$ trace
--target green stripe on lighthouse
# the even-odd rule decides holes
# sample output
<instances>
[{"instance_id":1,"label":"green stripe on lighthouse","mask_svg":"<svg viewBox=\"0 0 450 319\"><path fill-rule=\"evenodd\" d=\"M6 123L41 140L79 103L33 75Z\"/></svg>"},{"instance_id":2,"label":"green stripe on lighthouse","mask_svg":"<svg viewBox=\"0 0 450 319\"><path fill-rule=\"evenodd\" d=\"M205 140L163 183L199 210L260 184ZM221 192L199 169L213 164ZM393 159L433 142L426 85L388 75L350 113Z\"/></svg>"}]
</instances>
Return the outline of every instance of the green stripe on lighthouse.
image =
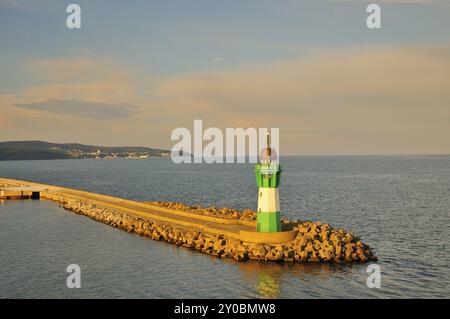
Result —
<instances>
[{"instance_id":1,"label":"green stripe on lighthouse","mask_svg":"<svg viewBox=\"0 0 450 319\"><path fill-rule=\"evenodd\" d=\"M258 212L257 215L257 232L277 232L281 231L281 225L280 212Z\"/></svg>"},{"instance_id":2,"label":"green stripe on lighthouse","mask_svg":"<svg viewBox=\"0 0 450 319\"><path fill-rule=\"evenodd\" d=\"M273 163L269 164L257 163L255 169L257 186L261 188L261 187L268 188L266 187L274 188L278 188L280 183L281 173L281 165Z\"/></svg>"}]
</instances>

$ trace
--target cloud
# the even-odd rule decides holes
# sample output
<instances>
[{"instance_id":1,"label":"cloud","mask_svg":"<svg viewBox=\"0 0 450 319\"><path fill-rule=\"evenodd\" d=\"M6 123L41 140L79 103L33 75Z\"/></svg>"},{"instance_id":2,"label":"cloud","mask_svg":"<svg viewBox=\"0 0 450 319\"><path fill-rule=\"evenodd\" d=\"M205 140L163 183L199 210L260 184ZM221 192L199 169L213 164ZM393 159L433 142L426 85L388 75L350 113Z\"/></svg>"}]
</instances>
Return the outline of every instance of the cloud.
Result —
<instances>
[{"instance_id":1,"label":"cloud","mask_svg":"<svg viewBox=\"0 0 450 319\"><path fill-rule=\"evenodd\" d=\"M29 75L36 83L23 89L15 95L13 101L9 104L25 110L44 111L65 116L69 115L100 120L111 119L127 118L137 112L139 108L139 85L133 82L135 78L141 80L145 78L136 76L131 68L126 67L109 59L97 59L82 57L69 58L35 59L27 61L23 64Z\"/></svg>"},{"instance_id":2,"label":"cloud","mask_svg":"<svg viewBox=\"0 0 450 319\"><path fill-rule=\"evenodd\" d=\"M81 117L97 119L106 119L127 118L138 108L134 105L128 104L110 104L94 102L89 102L69 100L50 99L42 102L37 102L20 104L20 103L13 105L26 109L45 111L65 115L71 115Z\"/></svg>"},{"instance_id":3,"label":"cloud","mask_svg":"<svg viewBox=\"0 0 450 319\"><path fill-rule=\"evenodd\" d=\"M122 65L108 58L103 59L84 57L75 57L71 58L59 58L37 59L33 59L26 61L24 66L33 76L37 80L47 82L69 83L73 82L78 83L87 83L97 81L126 82L132 77L132 69L126 68Z\"/></svg>"},{"instance_id":4,"label":"cloud","mask_svg":"<svg viewBox=\"0 0 450 319\"><path fill-rule=\"evenodd\" d=\"M77 57L74 58L63 58L41 59L26 61L24 66L28 71L30 76L38 83L24 89L21 93L21 97L32 99L39 101L50 99L77 100L90 102L109 103L131 103L130 100L134 99L139 85L134 82L136 78L138 82L146 77L135 73L132 67L123 65L108 59Z\"/></svg>"},{"instance_id":5,"label":"cloud","mask_svg":"<svg viewBox=\"0 0 450 319\"><path fill-rule=\"evenodd\" d=\"M134 72L126 66L101 59L85 61L67 60L38 63L29 67L33 74L47 71L38 84L29 87L14 95L0 96L0 106L7 116L7 129L0 130L3 139L10 135L14 139L53 139L57 135L61 142L67 140L108 145L119 144L149 145L167 148L171 148L170 133L176 127L192 127L193 119L204 119L204 127L280 127L282 154L428 153L449 153L450 119L450 46L375 46L370 47L318 48L298 58L225 70L217 70L157 78ZM65 65L79 65L70 71L61 69ZM114 121L114 126L107 119L109 115Z\"/></svg>"},{"instance_id":6,"label":"cloud","mask_svg":"<svg viewBox=\"0 0 450 319\"><path fill-rule=\"evenodd\" d=\"M450 107L450 47L426 47L414 46L392 47L374 47L319 49L308 57L225 71L212 71L175 77L162 84L157 91L163 104L173 113L174 118L181 116L187 121L197 118L207 119L207 125L227 126L232 127L239 125L280 128L283 142L290 152L297 153L301 150L311 153L379 153L450 152L445 136L450 136Z\"/></svg>"},{"instance_id":7,"label":"cloud","mask_svg":"<svg viewBox=\"0 0 450 319\"><path fill-rule=\"evenodd\" d=\"M275 110L296 111L300 108L308 108L307 104L299 102L359 100L364 99L384 99L395 96L409 100L414 100L421 97L429 98L448 97L449 79L448 74L450 63L450 48L418 47L388 48L382 47L368 47L366 48L334 49L317 50L307 58L285 61L228 71L200 73L176 77L167 81L159 87L158 92L161 96L172 101L181 100L196 102L200 111L205 106L226 112L234 112L238 109L242 113L255 112L272 114ZM181 103L178 110L182 111L183 107Z\"/></svg>"},{"instance_id":8,"label":"cloud","mask_svg":"<svg viewBox=\"0 0 450 319\"><path fill-rule=\"evenodd\" d=\"M143 74L131 65L118 62L110 58L76 57L68 58L34 59L24 61L23 66L27 80L31 84L9 94L0 95L0 110L5 116L0 124L0 140L34 139L81 142L107 145L132 144L162 147L160 135L162 125L167 127L169 119L164 121L164 114L154 102L147 92L155 85L151 76Z\"/></svg>"}]
</instances>

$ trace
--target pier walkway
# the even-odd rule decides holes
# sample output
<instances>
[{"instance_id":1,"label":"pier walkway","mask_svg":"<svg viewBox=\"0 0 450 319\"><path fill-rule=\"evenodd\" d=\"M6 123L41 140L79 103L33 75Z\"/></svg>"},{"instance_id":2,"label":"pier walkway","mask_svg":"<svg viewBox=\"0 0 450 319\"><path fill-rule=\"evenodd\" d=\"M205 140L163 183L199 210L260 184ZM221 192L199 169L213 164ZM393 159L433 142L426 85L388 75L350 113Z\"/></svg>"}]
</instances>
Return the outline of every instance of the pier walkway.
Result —
<instances>
[{"instance_id":1,"label":"pier walkway","mask_svg":"<svg viewBox=\"0 0 450 319\"><path fill-rule=\"evenodd\" d=\"M233 238L240 239L240 230L250 232L255 230L256 226L255 222L221 218L214 217L161 207L124 199L61 187L9 179L0 178L0 189L23 190L32 190L39 191L41 198L50 200L60 198L79 200L98 207L111 209L128 214L135 217L140 217L153 222L161 222L185 228L196 228L204 232L216 235L224 235Z\"/></svg>"}]
</instances>

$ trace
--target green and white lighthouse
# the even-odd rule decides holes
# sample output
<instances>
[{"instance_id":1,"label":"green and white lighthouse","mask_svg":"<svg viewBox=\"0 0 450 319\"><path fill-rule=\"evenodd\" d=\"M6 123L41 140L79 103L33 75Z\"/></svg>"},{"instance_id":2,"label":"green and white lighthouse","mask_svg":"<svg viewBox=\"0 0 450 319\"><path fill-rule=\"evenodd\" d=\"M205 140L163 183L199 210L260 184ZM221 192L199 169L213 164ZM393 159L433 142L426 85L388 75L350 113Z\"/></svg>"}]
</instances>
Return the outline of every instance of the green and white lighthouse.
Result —
<instances>
[{"instance_id":1,"label":"green and white lighthouse","mask_svg":"<svg viewBox=\"0 0 450 319\"><path fill-rule=\"evenodd\" d=\"M276 161L272 161L272 157L277 155L272 153L270 135L267 133L267 147L261 152L260 163L256 164L255 170L257 185L259 189L258 199L257 220L257 232L281 232L280 206L279 199L279 193L278 189L280 182L282 168Z\"/></svg>"}]
</instances>

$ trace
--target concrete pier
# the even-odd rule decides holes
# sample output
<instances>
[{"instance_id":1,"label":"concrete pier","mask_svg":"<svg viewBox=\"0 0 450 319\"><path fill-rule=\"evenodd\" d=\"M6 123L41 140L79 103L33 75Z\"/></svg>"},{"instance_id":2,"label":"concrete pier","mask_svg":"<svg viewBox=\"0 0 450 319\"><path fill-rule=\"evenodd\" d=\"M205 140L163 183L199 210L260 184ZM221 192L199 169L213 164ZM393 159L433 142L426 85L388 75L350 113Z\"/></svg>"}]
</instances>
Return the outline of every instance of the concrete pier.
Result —
<instances>
[{"instance_id":1,"label":"concrete pier","mask_svg":"<svg viewBox=\"0 0 450 319\"><path fill-rule=\"evenodd\" d=\"M19 186L14 187L0 187L0 199L40 199L40 193L45 189L35 187L25 186Z\"/></svg>"},{"instance_id":2,"label":"concrete pier","mask_svg":"<svg viewBox=\"0 0 450 319\"><path fill-rule=\"evenodd\" d=\"M144 218L151 221L168 223L178 226L195 228L214 235L222 235L241 240L241 236L251 241L252 237L249 232L254 234L256 241L268 243L280 243L293 240L297 233L293 231L282 232L278 234L268 234L269 239L263 240L264 234L258 234L255 232L256 228L256 222L228 219L201 215L152 205L118 198L71 189L56 186L40 184L16 180L4 179L0 179L0 185L10 185L7 187L0 187L0 189L10 190L5 192L5 199L10 198L21 198L21 194L31 194L32 189L38 191L43 199L55 200L61 198L67 201L71 199L80 201L100 207L112 209L126 213L134 217Z\"/></svg>"},{"instance_id":3,"label":"concrete pier","mask_svg":"<svg viewBox=\"0 0 450 319\"><path fill-rule=\"evenodd\" d=\"M169 208L149 203L144 203L72 189L23 181L0 178L0 189L4 190L3 194L5 199L17 198L10 195L31 196L38 191L41 199L54 201L66 209L106 224L156 240L164 240L173 244L199 250L205 253L221 257L228 257L240 261L251 259L276 261L321 262L351 262L355 261L364 262L377 259L370 247L363 243L357 236L342 230L336 230L327 224L307 222L291 222L283 225L285 231L265 233L256 231L256 221L205 215L183 210Z\"/></svg>"}]
</instances>

